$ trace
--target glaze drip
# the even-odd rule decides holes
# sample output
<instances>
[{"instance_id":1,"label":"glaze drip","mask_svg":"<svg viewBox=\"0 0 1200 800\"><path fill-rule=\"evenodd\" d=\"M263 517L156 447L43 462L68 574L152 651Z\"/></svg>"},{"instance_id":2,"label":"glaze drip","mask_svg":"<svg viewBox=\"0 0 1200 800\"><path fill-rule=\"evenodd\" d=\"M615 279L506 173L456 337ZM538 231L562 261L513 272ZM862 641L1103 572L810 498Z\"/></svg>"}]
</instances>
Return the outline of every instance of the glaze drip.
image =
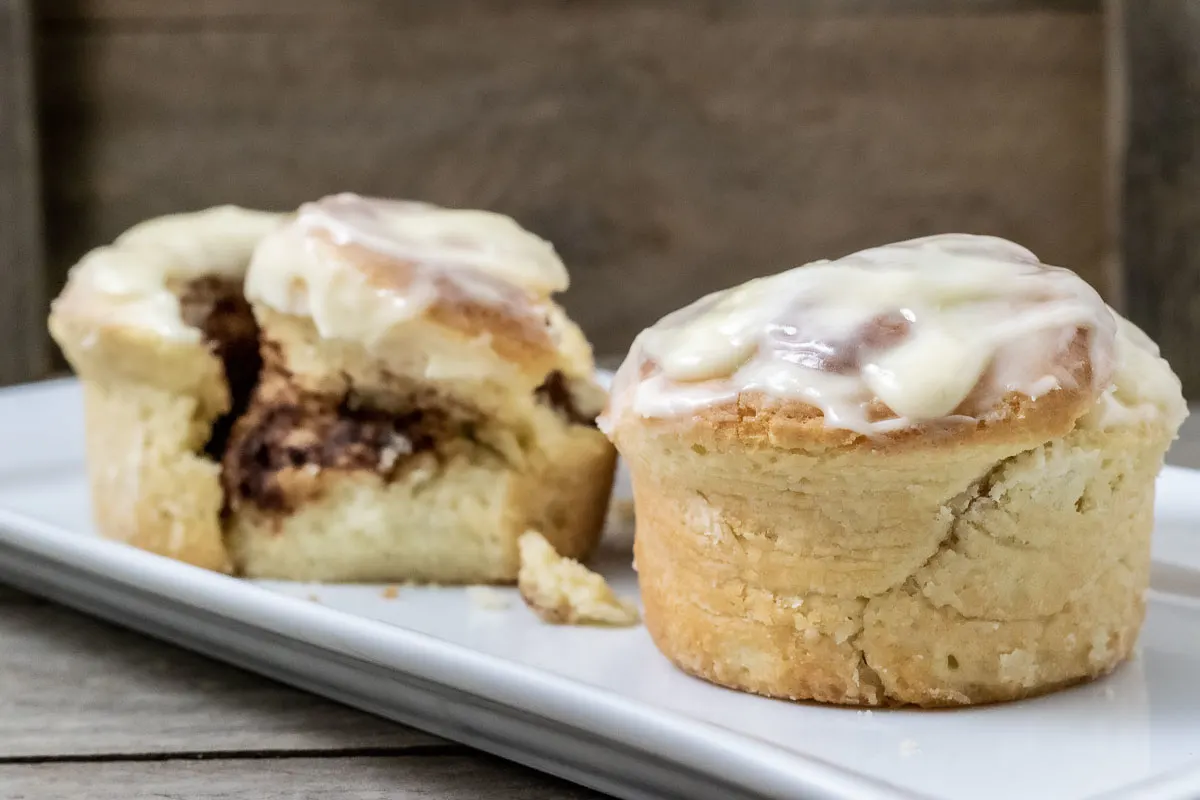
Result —
<instances>
[{"instance_id":1,"label":"glaze drip","mask_svg":"<svg viewBox=\"0 0 1200 800\"><path fill-rule=\"evenodd\" d=\"M1098 396L1112 381L1116 327L1114 316L1093 288L1068 270L1044 265L1026 248L996 237L953 234L918 239L866 250L832 261L819 261L708 296L668 316L639 335L615 382L609 419L629 412L645 417L670 417L725 403L748 391L806 403L822 411L826 425L874 435L934 420L981 418L1011 392L1038 397L1059 388L1076 389L1086 383Z\"/></svg>"},{"instance_id":2,"label":"glaze drip","mask_svg":"<svg viewBox=\"0 0 1200 800\"><path fill-rule=\"evenodd\" d=\"M290 223L265 239L256 250L247 279L247 297L283 313L310 316L323 337L375 341L397 324L417 318L439 304L483 306L523 322L533 338L546 339L549 296L568 287L567 272L551 245L504 216L484 211L448 209L422 203L379 199L343 193L303 205Z\"/></svg>"}]
</instances>

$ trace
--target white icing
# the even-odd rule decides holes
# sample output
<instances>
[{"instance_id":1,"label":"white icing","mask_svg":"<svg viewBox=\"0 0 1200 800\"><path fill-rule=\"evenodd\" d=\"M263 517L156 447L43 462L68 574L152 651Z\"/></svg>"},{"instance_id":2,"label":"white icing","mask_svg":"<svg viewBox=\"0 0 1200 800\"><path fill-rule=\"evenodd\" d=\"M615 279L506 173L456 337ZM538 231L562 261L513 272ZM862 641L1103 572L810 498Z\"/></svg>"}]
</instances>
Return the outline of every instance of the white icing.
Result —
<instances>
[{"instance_id":1,"label":"white icing","mask_svg":"<svg viewBox=\"0 0 1200 800\"><path fill-rule=\"evenodd\" d=\"M425 203L367 198L344 193L302 206L297 223L303 227L327 230L339 244L358 244L405 261L450 269L467 268L493 276L542 296L567 290L569 283L567 271L550 243L522 228L511 218L494 212L443 208Z\"/></svg>"},{"instance_id":2,"label":"white icing","mask_svg":"<svg viewBox=\"0 0 1200 800\"><path fill-rule=\"evenodd\" d=\"M1093 412L1085 419L1085 423L1099 428L1109 428L1159 420L1173 430L1180 426L1189 413L1179 379L1160 355L1158 346L1140 329L1113 311L1118 327L1115 352L1116 365L1112 384L1102 394Z\"/></svg>"},{"instance_id":3,"label":"white icing","mask_svg":"<svg viewBox=\"0 0 1200 800\"><path fill-rule=\"evenodd\" d=\"M287 314L310 316L322 336L374 342L395 325L418 317L448 294L534 319L546 331L547 296L568 287L567 271L549 244L504 216L490 212L447 209L421 203L366 198L342 193L302 206L293 222L265 239L256 250L247 278L247 298ZM349 250L356 246L380 257L367 263Z\"/></svg>"},{"instance_id":4,"label":"white icing","mask_svg":"<svg viewBox=\"0 0 1200 800\"><path fill-rule=\"evenodd\" d=\"M915 419L945 416L954 411L975 385L988 365L988 352L969 341L955 338L946 330L931 326L914 332L911 338L892 349L881 352L874 360L864 363L861 368L862 381L869 390L898 415ZM910 376L921 373L929 363L941 364L941 379L914 381Z\"/></svg>"},{"instance_id":5,"label":"white icing","mask_svg":"<svg viewBox=\"0 0 1200 800\"><path fill-rule=\"evenodd\" d=\"M983 416L1010 392L1037 398L1059 387L1073 388L1087 365L1097 394L1109 384L1113 373L1116 326L1113 315L1095 291L1070 271L1041 264L1033 253L1013 243L993 237L950 234L873 248L833 261L820 261L708 296L669 316L639 335L615 382L607 427L623 412L658 418L690 413L754 392L805 402L823 411L826 425L872 434L939 419ZM894 414L881 418L876 405L881 402Z\"/></svg>"},{"instance_id":6,"label":"white icing","mask_svg":"<svg viewBox=\"0 0 1200 800\"><path fill-rule=\"evenodd\" d=\"M165 338L183 341L199 341L202 333L182 321L178 298L170 285L210 275L240 279L259 240L279 224L280 215L228 206L222 206L197 212L171 215L145 221L129 229L110 245L92 250L71 271L67 290L55 305L56 309L68 309L101 322L143 329Z\"/></svg>"}]
</instances>

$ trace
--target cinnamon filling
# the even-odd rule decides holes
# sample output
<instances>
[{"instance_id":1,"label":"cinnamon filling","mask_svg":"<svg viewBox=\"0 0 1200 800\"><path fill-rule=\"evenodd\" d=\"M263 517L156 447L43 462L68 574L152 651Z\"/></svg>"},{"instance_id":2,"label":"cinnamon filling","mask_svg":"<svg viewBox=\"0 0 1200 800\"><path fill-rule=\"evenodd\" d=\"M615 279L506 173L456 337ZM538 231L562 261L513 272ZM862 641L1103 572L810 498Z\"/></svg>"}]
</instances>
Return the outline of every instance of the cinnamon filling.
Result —
<instances>
[{"instance_id":1,"label":"cinnamon filling","mask_svg":"<svg viewBox=\"0 0 1200 800\"><path fill-rule=\"evenodd\" d=\"M200 330L211 351L222 361L231 396L231 410L216 420L203 452L221 464L227 509L246 502L266 511L287 512L304 499L319 493L319 476L327 470L372 472L393 481L418 453L434 451L450 439L472 441L476 424L461 413L452 418L446 409L422 408L396 413L366 407L349 398L322 397L300 392L282 366L282 355L260 340L259 329L240 282L210 275L178 287L182 320ZM534 391L538 401L552 408L571 424L594 426L596 421L579 411L563 373L555 371ZM262 345L271 351L270 365L264 368Z\"/></svg>"},{"instance_id":2,"label":"cinnamon filling","mask_svg":"<svg viewBox=\"0 0 1200 800\"><path fill-rule=\"evenodd\" d=\"M535 391L535 395L539 402L547 405L573 424L591 427L596 427L596 417L584 414L578 407L562 372L556 370L550 373L542 384Z\"/></svg>"},{"instance_id":3,"label":"cinnamon filling","mask_svg":"<svg viewBox=\"0 0 1200 800\"><path fill-rule=\"evenodd\" d=\"M302 392L280 366L269 366L253 404L239 422L222 461L222 480L228 508L247 504L266 512L287 513L322 491L323 476L330 472L364 471L374 473L385 481L396 480L410 468L419 454L432 454L442 457L456 446L488 448L477 437L480 421L472 418L470 409L442 407L416 408L398 413L367 407L351 398L334 398ZM564 377L555 371L536 392L536 397L574 424L595 425L594 420L581 414L573 402Z\"/></svg>"},{"instance_id":4,"label":"cinnamon filling","mask_svg":"<svg viewBox=\"0 0 1200 800\"><path fill-rule=\"evenodd\" d=\"M215 421L210 438L205 447L205 454L219 461L226 449L233 424L247 409L262 366L257 325L250 306L243 294L241 282L215 276L206 276L186 283L179 293L181 317L185 323L199 329L214 354L222 361L231 396L231 409Z\"/></svg>"},{"instance_id":5,"label":"cinnamon filling","mask_svg":"<svg viewBox=\"0 0 1200 800\"><path fill-rule=\"evenodd\" d=\"M309 395L296 395L275 403L253 407L239 425L238 435L224 458L222 476L228 505L247 503L266 511L290 512L297 502L318 492L319 475L328 470L374 472L386 481L396 478L415 454L436 450L440 442L469 433L462 424L454 424L438 410L414 410L399 414L355 406L344 399L340 401Z\"/></svg>"}]
</instances>

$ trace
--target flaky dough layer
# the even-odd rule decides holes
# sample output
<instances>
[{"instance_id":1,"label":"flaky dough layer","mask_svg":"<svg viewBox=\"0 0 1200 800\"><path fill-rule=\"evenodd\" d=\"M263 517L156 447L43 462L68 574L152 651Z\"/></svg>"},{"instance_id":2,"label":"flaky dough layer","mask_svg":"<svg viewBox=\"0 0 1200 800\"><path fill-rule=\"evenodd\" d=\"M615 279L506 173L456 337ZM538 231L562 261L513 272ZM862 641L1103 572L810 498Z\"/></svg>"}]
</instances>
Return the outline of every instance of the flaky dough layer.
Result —
<instances>
[{"instance_id":1,"label":"flaky dough layer","mask_svg":"<svg viewBox=\"0 0 1200 800\"><path fill-rule=\"evenodd\" d=\"M1056 411L1049 402L1036 415L1021 414L1019 398L1004 419L956 430L923 430L886 440L828 430L805 408L742 402L678 420L623 420L613 435L631 467L637 507L636 556L648 629L662 652L685 671L723 685L771 696L846 704L948 706L1023 698L1108 672L1130 654L1143 616L1155 478L1174 430L1152 421L1108 429L1090 425L1080 406L1065 399Z\"/></svg>"}]
</instances>

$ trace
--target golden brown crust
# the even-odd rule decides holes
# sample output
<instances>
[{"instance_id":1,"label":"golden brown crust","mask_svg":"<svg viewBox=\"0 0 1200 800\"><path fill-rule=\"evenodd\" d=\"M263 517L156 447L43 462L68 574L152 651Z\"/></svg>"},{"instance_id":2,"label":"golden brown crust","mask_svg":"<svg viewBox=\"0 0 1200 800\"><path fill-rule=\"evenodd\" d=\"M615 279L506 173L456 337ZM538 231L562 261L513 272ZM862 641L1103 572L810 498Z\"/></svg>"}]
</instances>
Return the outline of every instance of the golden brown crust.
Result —
<instances>
[{"instance_id":1,"label":"golden brown crust","mask_svg":"<svg viewBox=\"0 0 1200 800\"><path fill-rule=\"evenodd\" d=\"M685 423L620 423L615 436L631 468L637 506L636 555L648 628L660 649L682 669L718 683L771 696L863 705L914 704L931 707L1022 698L1102 674L1128 656L1140 624L1147 576L1154 480L1172 433L1157 424L1105 430L1074 426L1076 410L1071 403L1024 408L1018 400L1005 420L942 436L910 435L878 441L826 429L809 414L756 410L752 416L706 412Z\"/></svg>"},{"instance_id":2,"label":"golden brown crust","mask_svg":"<svg viewBox=\"0 0 1200 800\"><path fill-rule=\"evenodd\" d=\"M1095 403L1094 391L1057 389L1035 399L1015 393L1007 396L991 415L979 420L947 420L922 423L872 436L826 425L821 410L803 402L773 398L761 393L743 393L737 399L673 417L643 418L628 413L618 419L614 439L620 445L625 430L637 430L636 437L685 437L701 445L719 448L728 445L766 446L815 454L855 450L886 451L891 452L983 446L1033 446L1050 438L1067 434Z\"/></svg>"},{"instance_id":3,"label":"golden brown crust","mask_svg":"<svg viewBox=\"0 0 1200 800\"><path fill-rule=\"evenodd\" d=\"M771 601L749 606L740 616L716 615L677 597L643 574L642 593L647 628L659 649L683 671L717 684L775 698L878 707L910 705L932 708L1004 702L1043 694L1107 674L1131 655L1144 612L1143 600L1117 575L1106 575L1073 607L1051 619L1001 623L958 618L934 608L911 592L895 592L869 611L864 631L861 612L815 601L805 613L816 620L828 613L855 633L839 643L839 633L815 627L803 629L821 631L809 638L795 630L795 619Z\"/></svg>"}]
</instances>

